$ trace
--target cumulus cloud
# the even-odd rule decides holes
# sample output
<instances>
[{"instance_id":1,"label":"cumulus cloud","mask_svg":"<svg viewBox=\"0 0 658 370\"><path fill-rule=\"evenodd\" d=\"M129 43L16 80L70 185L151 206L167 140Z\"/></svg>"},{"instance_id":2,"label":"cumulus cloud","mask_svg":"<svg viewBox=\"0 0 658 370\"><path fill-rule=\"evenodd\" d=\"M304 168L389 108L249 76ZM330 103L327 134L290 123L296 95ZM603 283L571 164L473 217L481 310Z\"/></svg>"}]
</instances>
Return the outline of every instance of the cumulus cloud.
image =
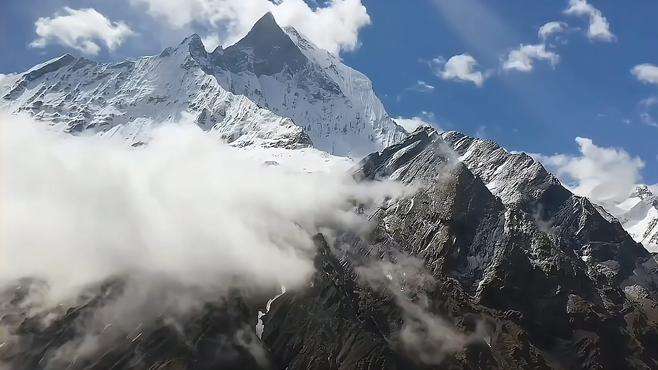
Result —
<instances>
[{"instance_id":1,"label":"cumulus cloud","mask_svg":"<svg viewBox=\"0 0 658 370\"><path fill-rule=\"evenodd\" d=\"M78 288L115 276L157 276L159 281L166 277L180 285L199 288L298 285L312 272L313 235L319 231L344 229L359 232L368 222L353 211L356 201L374 205L399 188L391 184L356 184L346 173L297 173L282 166L264 166L263 162L246 156L240 150L219 144L193 124L169 124L156 130L149 144L133 148L120 141L96 137L78 137L45 131L38 122L0 115L0 245L0 284L28 276L49 281L54 296L61 297L76 293Z\"/></svg>"},{"instance_id":2,"label":"cumulus cloud","mask_svg":"<svg viewBox=\"0 0 658 370\"><path fill-rule=\"evenodd\" d=\"M73 9L69 7L64 7L62 12L55 13L52 17L41 17L35 23L35 32L39 37L29 44L36 48L42 48L54 42L66 47L78 50L89 55L97 55L101 48L100 43L104 44L111 51L120 46L126 39L134 34L130 27L122 22L113 22L102 14L92 8L80 9Z\"/></svg>"},{"instance_id":3,"label":"cumulus cloud","mask_svg":"<svg viewBox=\"0 0 658 370\"><path fill-rule=\"evenodd\" d=\"M579 147L580 155L559 154L550 156L534 155L540 161L550 169L576 194L587 197L596 202L602 204L614 203L626 199L635 186L642 181L641 172L645 164L640 158L631 156L628 152L619 148L603 147L595 145L591 139L578 137L576 141Z\"/></svg>"},{"instance_id":4,"label":"cumulus cloud","mask_svg":"<svg viewBox=\"0 0 658 370\"><path fill-rule=\"evenodd\" d=\"M331 0L316 8L312 8L303 0L283 0L274 2L267 0L131 0L131 4L145 6L148 13L154 17L163 20L172 28L180 28L195 23L201 24L216 31L222 45L227 46L237 41L245 35L256 21L267 12L272 12L280 26L292 26L307 37L318 46L336 54L342 51L350 51L358 47L358 36L360 29L371 22L367 10L360 0Z\"/></svg>"},{"instance_id":5,"label":"cumulus cloud","mask_svg":"<svg viewBox=\"0 0 658 370\"><path fill-rule=\"evenodd\" d=\"M570 0L568 8L563 12L567 15L586 17L589 19L588 36L591 40L598 41L610 42L616 39L615 35L610 31L610 24L601 11L590 4L585 0Z\"/></svg>"},{"instance_id":6,"label":"cumulus cloud","mask_svg":"<svg viewBox=\"0 0 658 370\"><path fill-rule=\"evenodd\" d=\"M550 37L564 32L568 29L568 25L564 22L558 21L551 21L541 26L539 30L538 29L538 34L539 38L545 41L550 38Z\"/></svg>"},{"instance_id":7,"label":"cumulus cloud","mask_svg":"<svg viewBox=\"0 0 658 370\"><path fill-rule=\"evenodd\" d=\"M522 72L529 72L533 70L535 61L547 61L554 67L560 60L559 55L554 52L547 49L545 44L525 45L521 44L517 49L511 50L503 64L503 70L514 70Z\"/></svg>"},{"instance_id":8,"label":"cumulus cloud","mask_svg":"<svg viewBox=\"0 0 658 370\"><path fill-rule=\"evenodd\" d=\"M439 77L445 80L450 80L464 82L471 82L480 88L484 83L488 76L487 73L477 70L478 64L475 58L468 54L460 54L451 57L447 61L441 57L435 58L430 62L435 74Z\"/></svg>"},{"instance_id":9,"label":"cumulus cloud","mask_svg":"<svg viewBox=\"0 0 658 370\"><path fill-rule=\"evenodd\" d=\"M645 64L635 65L631 70L632 75L634 76L641 82L649 84L658 84L658 67L652 64L646 63Z\"/></svg>"}]
</instances>

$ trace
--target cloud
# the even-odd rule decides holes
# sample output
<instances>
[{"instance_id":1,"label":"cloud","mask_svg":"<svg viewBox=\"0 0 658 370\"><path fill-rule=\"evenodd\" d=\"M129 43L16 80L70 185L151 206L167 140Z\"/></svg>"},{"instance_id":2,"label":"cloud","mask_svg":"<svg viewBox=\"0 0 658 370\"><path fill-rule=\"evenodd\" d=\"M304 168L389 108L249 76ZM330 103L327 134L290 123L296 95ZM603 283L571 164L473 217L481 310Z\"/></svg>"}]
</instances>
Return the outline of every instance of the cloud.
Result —
<instances>
[{"instance_id":1,"label":"cloud","mask_svg":"<svg viewBox=\"0 0 658 370\"><path fill-rule=\"evenodd\" d=\"M286 286L291 287L302 284L312 271L314 249L311 237L321 231L353 230L358 233L367 227L367 220L353 212L356 201L374 206L400 188L394 184L357 184L343 171L307 173L282 166L264 166L262 160L251 159L245 151L220 144L191 123L165 124L154 131L152 140L146 145L133 148L121 141L98 137L79 137L46 131L45 124L26 119L0 115L0 246L0 284L22 277L41 278L49 283L53 296L64 297L78 293L80 288L114 276L139 276L144 287L165 278L181 286L201 289Z\"/></svg>"},{"instance_id":2,"label":"cloud","mask_svg":"<svg viewBox=\"0 0 658 370\"><path fill-rule=\"evenodd\" d=\"M54 42L67 47L78 50L85 54L97 55L101 48L99 43L103 43L111 52L119 47L126 39L134 34L130 27L122 22L113 22L93 8L75 9L64 7L62 12L55 13L52 17L41 17L35 23L35 32L39 37L30 43L30 47L43 48Z\"/></svg>"},{"instance_id":3,"label":"cloud","mask_svg":"<svg viewBox=\"0 0 658 370\"><path fill-rule=\"evenodd\" d=\"M596 146L591 139L578 137L576 141L579 147L580 155L575 156L564 154L560 154L549 156L533 155L551 170L576 194L587 197L597 203L604 204L611 202L618 202L626 199L635 186L642 181L641 171L644 167L644 163L639 157L633 157L623 149Z\"/></svg>"},{"instance_id":4,"label":"cloud","mask_svg":"<svg viewBox=\"0 0 658 370\"><path fill-rule=\"evenodd\" d=\"M210 34L203 37L202 38L202 42L204 45L207 51L210 52L214 51L221 43L219 37L220 36L215 33L214 34Z\"/></svg>"},{"instance_id":5,"label":"cloud","mask_svg":"<svg viewBox=\"0 0 658 370\"><path fill-rule=\"evenodd\" d=\"M588 36L590 40L599 41L610 42L616 39L615 35L610 31L610 25L608 21L601 11L590 4L585 0L570 0L568 8L563 12L567 15L588 17L589 19Z\"/></svg>"},{"instance_id":6,"label":"cloud","mask_svg":"<svg viewBox=\"0 0 658 370\"><path fill-rule=\"evenodd\" d=\"M517 49L511 50L503 64L503 70L514 70L522 72L529 72L533 70L535 61L538 60L543 61L547 61L554 67L560 60L559 54L546 49L546 44L525 45L521 44Z\"/></svg>"},{"instance_id":7,"label":"cloud","mask_svg":"<svg viewBox=\"0 0 658 370\"><path fill-rule=\"evenodd\" d=\"M410 118L406 118L400 117L394 118L395 123L402 127L406 132L411 133L419 127L426 126L431 126L431 124L427 122L420 117L415 116Z\"/></svg>"},{"instance_id":8,"label":"cloud","mask_svg":"<svg viewBox=\"0 0 658 370\"><path fill-rule=\"evenodd\" d=\"M434 86L429 84L424 81L420 80L418 80L415 85L412 86L406 89L409 91L413 91L421 93L429 93L433 91L434 91L435 87Z\"/></svg>"},{"instance_id":9,"label":"cloud","mask_svg":"<svg viewBox=\"0 0 658 370\"><path fill-rule=\"evenodd\" d=\"M435 90L435 86L432 85L422 80L418 80L415 84L404 89L396 96L396 102L400 102L407 93L412 92L423 94L427 94L431 93Z\"/></svg>"},{"instance_id":10,"label":"cloud","mask_svg":"<svg viewBox=\"0 0 658 370\"><path fill-rule=\"evenodd\" d=\"M468 334L460 332L453 324L431 312L430 299L427 293L436 287L436 280L426 269L422 260L411 256L400 254L395 257L395 262L383 261L378 261L356 268L360 282L392 296L396 305L400 308L403 322L398 332L393 335L394 340L418 362L430 365L439 365L447 355L461 350L470 343L483 341L486 336L484 326L479 323L474 333Z\"/></svg>"},{"instance_id":11,"label":"cloud","mask_svg":"<svg viewBox=\"0 0 658 370\"><path fill-rule=\"evenodd\" d=\"M564 22L558 21L551 21L541 26L539 30L538 29L538 34L539 38L545 41L552 36L564 32L568 29L568 25Z\"/></svg>"},{"instance_id":12,"label":"cloud","mask_svg":"<svg viewBox=\"0 0 658 370\"><path fill-rule=\"evenodd\" d=\"M435 58L430 62L430 65L437 76L445 80L450 80L464 82L471 82L480 88L484 83L487 78L487 74L477 70L476 71L478 64L474 57L468 54L459 54L452 57L446 61L441 57Z\"/></svg>"},{"instance_id":13,"label":"cloud","mask_svg":"<svg viewBox=\"0 0 658 370\"><path fill-rule=\"evenodd\" d=\"M649 84L658 84L658 67L652 64L646 63L645 64L635 65L631 70L632 75L634 76L641 82Z\"/></svg>"},{"instance_id":14,"label":"cloud","mask_svg":"<svg viewBox=\"0 0 658 370\"><path fill-rule=\"evenodd\" d=\"M283 26L292 26L307 37L318 46L336 54L342 51L351 51L358 47L358 35L361 28L370 24L371 20L361 0L331 0L316 8L312 8L303 0L283 0L274 2L266 0L130 0L133 5L146 7L147 12L156 19L160 19L173 28L180 28L192 24L200 24L216 32L222 45L226 46L236 42L246 34L257 20L267 12L272 12L278 23Z\"/></svg>"},{"instance_id":15,"label":"cloud","mask_svg":"<svg viewBox=\"0 0 658 370\"><path fill-rule=\"evenodd\" d=\"M658 97L654 96L651 96L640 101L638 105L639 107L639 114L641 122L649 126L658 127L658 122L653 116L652 112L657 105L658 107Z\"/></svg>"}]
</instances>

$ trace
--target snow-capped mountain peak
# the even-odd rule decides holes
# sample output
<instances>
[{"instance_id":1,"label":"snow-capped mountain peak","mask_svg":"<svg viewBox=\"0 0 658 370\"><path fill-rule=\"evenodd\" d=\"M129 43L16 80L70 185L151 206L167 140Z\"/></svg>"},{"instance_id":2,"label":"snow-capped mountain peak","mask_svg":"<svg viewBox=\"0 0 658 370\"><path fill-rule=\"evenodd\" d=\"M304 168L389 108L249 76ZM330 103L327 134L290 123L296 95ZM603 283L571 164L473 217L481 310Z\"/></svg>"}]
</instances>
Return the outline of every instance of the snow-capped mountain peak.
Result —
<instances>
[{"instance_id":1,"label":"snow-capped mountain peak","mask_svg":"<svg viewBox=\"0 0 658 370\"><path fill-rule=\"evenodd\" d=\"M257 21L246 36L235 44L225 49L213 52L213 60L216 66L234 73L251 72L259 76L264 75L271 76L281 72L286 69L290 72L298 72L309 62L285 32L279 26L270 12Z\"/></svg>"},{"instance_id":2,"label":"snow-capped mountain peak","mask_svg":"<svg viewBox=\"0 0 658 370\"><path fill-rule=\"evenodd\" d=\"M200 127L235 145L291 146L310 145L333 154L358 157L383 148L403 138L407 134L388 115L373 90L371 81L362 74L345 65L336 57L317 47L292 28L281 29L269 12L261 18L243 39L225 49L219 47L208 54L200 37L194 34L184 39L179 45L167 48L159 54L112 64L100 63L67 54L0 82L0 108L15 112L25 112L70 132L88 131L102 135L120 136L131 142L148 140L149 128L155 123L180 120L183 115L192 116Z\"/></svg>"},{"instance_id":3,"label":"snow-capped mountain peak","mask_svg":"<svg viewBox=\"0 0 658 370\"><path fill-rule=\"evenodd\" d=\"M315 146L330 153L358 157L383 148L402 139L407 134L388 115L373 89L371 81L364 75L342 63L340 59L325 50L320 49L292 27L280 28L270 13L260 19L243 39L223 50L212 53L213 74L224 88L237 94L246 96L259 105L291 119L308 133Z\"/></svg>"},{"instance_id":4,"label":"snow-capped mountain peak","mask_svg":"<svg viewBox=\"0 0 658 370\"><path fill-rule=\"evenodd\" d=\"M615 205L615 215L633 238L644 245L647 249L653 252L658 252L658 196L654 194L648 186L644 185L637 185L625 201Z\"/></svg>"}]
</instances>

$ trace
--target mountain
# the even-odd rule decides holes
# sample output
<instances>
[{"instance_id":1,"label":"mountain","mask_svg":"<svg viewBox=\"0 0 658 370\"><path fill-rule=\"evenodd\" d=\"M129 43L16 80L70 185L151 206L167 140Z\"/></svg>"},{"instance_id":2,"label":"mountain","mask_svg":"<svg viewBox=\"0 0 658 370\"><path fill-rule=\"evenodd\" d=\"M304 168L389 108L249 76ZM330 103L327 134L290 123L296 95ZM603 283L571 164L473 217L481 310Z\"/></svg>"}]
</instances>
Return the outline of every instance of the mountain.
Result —
<instances>
[{"instance_id":1,"label":"mountain","mask_svg":"<svg viewBox=\"0 0 658 370\"><path fill-rule=\"evenodd\" d=\"M408 134L387 115L367 78L315 46L292 28L281 29L268 13L235 45L208 52L196 34L157 55L108 65L66 55L0 81L0 109L27 113L64 131L122 137L132 144L149 141L150 128L167 121L192 120L210 135L239 147L267 148L269 166L270 155L312 172L332 164L343 168L353 162L328 154L366 156L349 171L356 182L374 184L393 181L406 185L406 194L370 208L351 200L354 212L371 221L359 234L336 227L314 237L313 274L303 286L247 288L210 287L199 292L163 277L152 292L139 285L139 276L120 275L83 288L76 296L44 304L51 288L47 282L29 276L0 288L0 367L15 370L54 369L357 369L604 369L658 368L658 259L636 241L640 231L645 247L655 240L656 197L646 188L637 188L615 218L585 198L574 195L538 162L526 154L509 152L494 142L470 137L458 132L439 132L423 124ZM145 306L131 307L135 294ZM247 154L260 158L261 150L248 150Z\"/></svg>"},{"instance_id":2,"label":"mountain","mask_svg":"<svg viewBox=\"0 0 658 370\"><path fill-rule=\"evenodd\" d=\"M374 225L364 236L343 232L331 236L316 235L315 273L305 286L280 292L234 291L227 297L208 301L201 309L182 315L152 306L157 315L136 325L98 324L95 319L111 320L109 307L119 301L127 280L117 278L89 288L77 299L41 312L32 305L49 288L37 280L23 280L3 291L0 309L8 340L0 350L0 358L16 370L42 368L97 369L209 369L213 368L294 369L392 369L485 368L490 369L657 368L658 358L658 263L642 246L634 242L615 220L605 219L587 199L572 195L538 164L526 155L508 153L493 143L452 132L443 134L424 126L399 143L365 157L352 171L356 180L370 183L392 178L419 190L382 205L368 216ZM84 344L75 357L64 355ZM115 316L114 320L133 322L128 318ZM496 165L506 170L488 171Z\"/></svg>"},{"instance_id":3,"label":"mountain","mask_svg":"<svg viewBox=\"0 0 658 370\"><path fill-rule=\"evenodd\" d=\"M223 89L212 76L205 73L193 55L202 45L197 36L187 39L177 47L168 49L158 56L146 57L114 64L101 64L82 58L65 55L18 75L13 84L0 88L0 105L11 112L24 112L69 132L78 133L83 131L124 138L132 143L148 140L150 128L162 122L182 120L181 112L188 112L200 127L222 139L239 146L257 143L267 146L293 146L310 144L308 136L288 118L284 118L258 106L246 97L233 94Z\"/></svg>"},{"instance_id":4,"label":"mountain","mask_svg":"<svg viewBox=\"0 0 658 370\"><path fill-rule=\"evenodd\" d=\"M120 136L132 142L148 141L149 128L161 122L192 119L203 129L236 146L255 144L268 147L295 147L312 145L331 154L359 156L378 150L401 139L406 134L387 114L372 88L371 82L362 74L346 66L336 57L317 48L292 28L281 29L268 12L241 41L226 49L219 48L208 54L198 35L192 35L176 47L168 48L159 55L144 57L115 64L101 64L67 54L0 82L0 109L26 113L70 132L90 131L101 135Z\"/></svg>"},{"instance_id":5,"label":"mountain","mask_svg":"<svg viewBox=\"0 0 658 370\"><path fill-rule=\"evenodd\" d=\"M644 185L638 185L631 193L627 199L620 203L604 205L605 209L618 218L622 225L637 242L641 243L649 250L658 254L658 196L654 194L648 186Z\"/></svg>"},{"instance_id":6,"label":"mountain","mask_svg":"<svg viewBox=\"0 0 658 370\"><path fill-rule=\"evenodd\" d=\"M334 55L315 46L292 27L281 30L270 13L266 14L242 40L224 50L219 48L212 53L212 71L221 85L232 92L243 95L278 114L290 118L304 128L318 148L333 154L350 155L355 158L383 148L398 141L407 133L389 117L373 90L371 81L364 75L345 65Z\"/></svg>"}]
</instances>

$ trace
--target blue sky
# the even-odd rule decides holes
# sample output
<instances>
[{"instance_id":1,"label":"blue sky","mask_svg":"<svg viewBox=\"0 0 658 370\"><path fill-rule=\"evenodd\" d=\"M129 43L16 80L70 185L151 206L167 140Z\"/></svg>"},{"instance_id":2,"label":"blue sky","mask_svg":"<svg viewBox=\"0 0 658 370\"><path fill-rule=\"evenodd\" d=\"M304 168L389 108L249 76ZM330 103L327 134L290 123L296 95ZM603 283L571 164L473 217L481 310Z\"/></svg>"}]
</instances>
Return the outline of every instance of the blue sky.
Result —
<instances>
[{"instance_id":1,"label":"blue sky","mask_svg":"<svg viewBox=\"0 0 658 370\"><path fill-rule=\"evenodd\" d=\"M564 14L569 5L569 0L420 0L408 1L386 0L362 0L372 23L358 28L358 47L353 51L346 40L340 54L346 63L368 75L391 116L417 117L432 121L444 129L452 129L493 139L509 149L547 154L562 153L576 157L580 155L576 137L590 138L596 146L621 148L632 157L641 157L645 167L640 170L645 183L658 183L658 84L640 80L630 72L635 66L646 63L658 64L658 22L658 3L654 0L633 0L631 4L615 0L590 0L587 4L598 10L608 23L612 38L605 40L588 37L589 15ZM18 72L44 60L68 52L81 56L81 52L54 42L35 48L28 45L36 39L35 22L39 17L52 17L66 6L73 9L94 8L113 22L124 21L134 32L111 51L100 41L100 52L90 58L105 61L157 53L166 46L177 44L187 33L198 32L204 37L212 27L199 21L189 21L180 27L173 27L158 16L147 16L147 0L82 1L34 1L4 0L0 6L0 73ZM506 70L502 67L510 52L522 45L545 45L546 50L559 57L559 61L535 60L531 71ZM447 68L445 64L452 56L466 54L478 62L472 72L482 72L482 85L441 75ZM539 27L550 21L566 22L563 32L553 35L544 42L538 36Z\"/></svg>"}]
</instances>

